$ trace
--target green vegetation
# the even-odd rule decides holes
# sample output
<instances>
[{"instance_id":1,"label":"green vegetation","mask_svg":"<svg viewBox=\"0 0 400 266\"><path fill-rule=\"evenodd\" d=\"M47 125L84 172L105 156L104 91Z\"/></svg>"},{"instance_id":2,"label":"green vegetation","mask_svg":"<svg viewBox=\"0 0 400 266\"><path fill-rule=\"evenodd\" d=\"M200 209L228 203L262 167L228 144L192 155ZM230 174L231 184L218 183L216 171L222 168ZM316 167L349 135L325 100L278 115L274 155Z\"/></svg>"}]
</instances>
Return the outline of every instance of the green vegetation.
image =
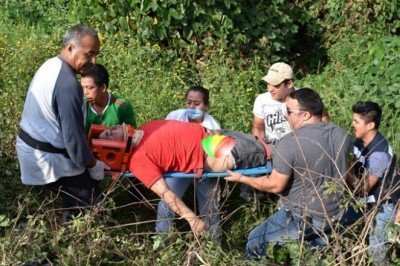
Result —
<instances>
[{"instance_id":1,"label":"green vegetation","mask_svg":"<svg viewBox=\"0 0 400 266\"><path fill-rule=\"evenodd\" d=\"M127 265L176 264L230 264L239 265L252 263L244 260L243 252L248 232L272 212L276 203L276 197L270 196L256 203L246 203L238 197L237 188L228 186L222 180L223 192L223 233L221 245L193 238L189 233L174 234L166 241L153 233L155 214L154 195L146 194L146 203L131 203L128 184L120 182L104 184L108 194L99 208L89 215L78 219L67 227L61 225L58 201L47 199L35 189L21 185L14 143L28 85L38 67L47 59L58 53L63 34L69 26L78 23L88 23L99 29L102 41L101 53L98 60L110 70L111 90L130 99L136 110L138 123L164 118L168 112L182 106L184 94L188 86L200 83L211 90L211 113L226 128L249 132L251 128L252 108L255 97L267 89L260 81L271 63L280 60L290 61L297 73L296 85L312 87L321 93L333 122L351 131L351 105L359 100L373 100L382 105L384 114L381 130L396 151L400 151L399 95L400 83L400 8L397 0L344 1L340 0L312 1L308 0L284 1L208 0L204 1L170 0L165 1L145 0L120 1L6 0L0 12L0 167L0 265L25 264L29 262L61 264L110 264L115 263ZM291 243L284 248L269 246L267 263L278 264L288 262L295 264L368 264L365 228L371 225L367 223L357 226L321 250L310 249L302 244ZM400 264L396 251L400 246L398 227L393 226L391 241L395 244L390 255L393 263ZM188 230L187 225L177 220L180 231Z\"/></svg>"}]
</instances>

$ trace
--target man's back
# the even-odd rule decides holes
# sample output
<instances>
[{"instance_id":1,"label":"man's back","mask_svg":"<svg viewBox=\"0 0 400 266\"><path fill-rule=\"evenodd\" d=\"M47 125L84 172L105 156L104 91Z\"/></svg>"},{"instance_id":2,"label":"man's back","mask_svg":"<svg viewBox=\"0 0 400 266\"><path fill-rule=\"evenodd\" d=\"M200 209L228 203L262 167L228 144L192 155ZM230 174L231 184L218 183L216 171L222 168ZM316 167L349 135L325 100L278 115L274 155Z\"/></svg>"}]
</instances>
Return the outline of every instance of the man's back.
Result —
<instances>
[{"instance_id":1,"label":"man's back","mask_svg":"<svg viewBox=\"0 0 400 266\"><path fill-rule=\"evenodd\" d=\"M139 128L144 132L143 139L133 152L130 163L130 171L142 182L149 188L156 181L162 177L163 173L168 172L193 172L201 176L204 166L205 153L201 146L201 141L207 134L205 128L197 124L170 120L156 120L148 123Z\"/></svg>"},{"instance_id":2,"label":"man's back","mask_svg":"<svg viewBox=\"0 0 400 266\"><path fill-rule=\"evenodd\" d=\"M71 176L80 174L85 171L85 167L92 156L86 144L83 134L83 128L80 128L83 122L83 118L80 110L82 103L82 90L71 67L67 64L59 57L54 57L48 60L40 67L31 83L28 91L20 124L21 128L31 137L36 140L51 144L55 147L61 149L66 148L68 152L68 159L64 154L58 153L51 153L36 149L27 144L19 138L17 138L17 150L21 167L21 179L24 184L41 185L53 182L63 176ZM71 148L80 152L71 152Z\"/></svg>"}]
</instances>

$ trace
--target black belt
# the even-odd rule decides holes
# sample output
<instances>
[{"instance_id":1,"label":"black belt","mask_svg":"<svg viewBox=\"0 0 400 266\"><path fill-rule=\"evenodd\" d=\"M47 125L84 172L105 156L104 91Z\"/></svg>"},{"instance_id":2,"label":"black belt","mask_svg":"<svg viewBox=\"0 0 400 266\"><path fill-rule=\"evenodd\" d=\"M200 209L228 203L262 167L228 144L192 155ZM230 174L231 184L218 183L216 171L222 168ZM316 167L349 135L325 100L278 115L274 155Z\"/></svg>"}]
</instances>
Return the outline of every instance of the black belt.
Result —
<instances>
[{"instance_id":1,"label":"black belt","mask_svg":"<svg viewBox=\"0 0 400 266\"><path fill-rule=\"evenodd\" d=\"M40 150L45 152L63 154L65 157L70 158L66 149L62 149L54 147L52 144L45 142L39 141L33 138L21 128L20 127L18 135L26 144L35 149Z\"/></svg>"}]
</instances>

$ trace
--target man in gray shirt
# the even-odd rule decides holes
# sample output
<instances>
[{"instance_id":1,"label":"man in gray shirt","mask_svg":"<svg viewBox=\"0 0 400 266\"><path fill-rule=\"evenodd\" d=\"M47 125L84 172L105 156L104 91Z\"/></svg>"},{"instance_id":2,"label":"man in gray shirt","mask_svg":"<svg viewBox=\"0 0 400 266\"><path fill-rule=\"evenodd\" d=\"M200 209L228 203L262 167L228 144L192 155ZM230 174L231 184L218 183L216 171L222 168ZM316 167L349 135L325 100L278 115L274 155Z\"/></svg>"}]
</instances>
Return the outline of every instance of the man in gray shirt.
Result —
<instances>
[{"instance_id":1,"label":"man in gray shirt","mask_svg":"<svg viewBox=\"0 0 400 266\"><path fill-rule=\"evenodd\" d=\"M265 246L269 243L282 243L291 239L303 239L317 245L324 245L327 240L326 235L332 230L333 222L338 220L340 214L339 207L342 200L342 196L347 170L347 157L351 148L351 140L343 129L331 123L322 122L322 116L324 108L323 103L319 95L311 89L303 88L298 90L291 92L285 101L286 105L286 116L293 131L282 138L273 151L273 170L271 175L255 178L246 176L230 171L230 176L224 179L229 181L238 182L249 185L256 189L279 194L283 205L263 223L250 232L246 249L249 258L258 258L265 255Z\"/></svg>"},{"instance_id":2,"label":"man in gray shirt","mask_svg":"<svg viewBox=\"0 0 400 266\"><path fill-rule=\"evenodd\" d=\"M94 64L100 48L100 44L97 32L85 25L76 25L67 30L63 41L60 54L48 60L39 68L31 82L28 89L20 124L20 129L16 143L16 148L20 165L22 183L29 185L41 185L60 193L63 202L64 218L68 218L71 212L76 215L80 212L79 208L89 206L93 204L98 193L98 180L104 179L104 169L109 168L104 163L95 159L86 142L84 127L82 107L83 103L83 93L82 88L75 75L85 73L90 66Z\"/></svg>"}]
</instances>

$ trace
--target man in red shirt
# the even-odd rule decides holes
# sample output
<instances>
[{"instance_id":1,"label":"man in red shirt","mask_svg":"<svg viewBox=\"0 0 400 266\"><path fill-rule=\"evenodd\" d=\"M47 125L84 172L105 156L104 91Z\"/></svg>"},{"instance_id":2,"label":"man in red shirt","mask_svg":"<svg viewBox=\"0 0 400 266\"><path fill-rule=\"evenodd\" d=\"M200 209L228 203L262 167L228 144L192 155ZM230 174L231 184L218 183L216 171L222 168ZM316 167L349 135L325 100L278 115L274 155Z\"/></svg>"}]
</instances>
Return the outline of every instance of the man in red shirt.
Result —
<instances>
[{"instance_id":1,"label":"man in red shirt","mask_svg":"<svg viewBox=\"0 0 400 266\"><path fill-rule=\"evenodd\" d=\"M152 121L135 130L132 140L132 150L129 162L129 169L133 175L137 178L148 188L154 192L167 203L170 208L189 223L193 232L196 234L202 233L206 228L204 221L197 217L195 213L185 205L181 199L169 188L162 175L167 172L176 172L195 173L195 177L201 177L203 171L222 172L229 169L254 167L262 165L266 163L266 152L264 146L253 136L238 132L232 131L221 131L221 135L226 135L235 139L236 143L234 148L226 156L218 157L211 157L206 155L201 145L201 140L210 134L205 128L198 124L181 122L170 120L161 120L157 121ZM124 126L118 125L101 133L98 138L113 140L124 140Z\"/></svg>"}]
</instances>

